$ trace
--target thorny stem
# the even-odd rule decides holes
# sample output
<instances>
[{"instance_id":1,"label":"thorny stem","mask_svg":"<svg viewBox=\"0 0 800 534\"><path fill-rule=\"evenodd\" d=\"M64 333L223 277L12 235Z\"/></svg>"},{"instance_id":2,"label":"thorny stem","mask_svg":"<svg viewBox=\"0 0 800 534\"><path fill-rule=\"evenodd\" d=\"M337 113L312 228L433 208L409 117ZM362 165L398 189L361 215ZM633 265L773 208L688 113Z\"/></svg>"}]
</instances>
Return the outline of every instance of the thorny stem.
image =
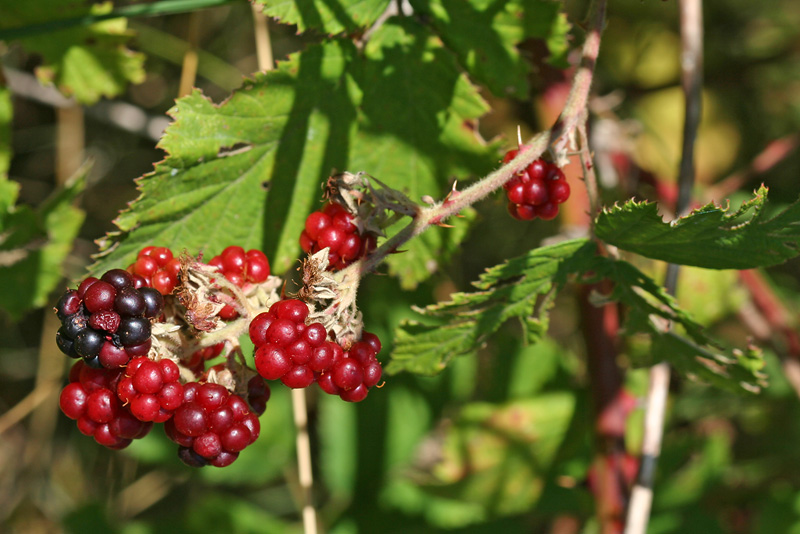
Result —
<instances>
[{"instance_id":1,"label":"thorny stem","mask_svg":"<svg viewBox=\"0 0 800 534\"><path fill-rule=\"evenodd\" d=\"M586 129L586 123L581 123L578 128L580 151L579 150L583 174L590 206L590 222L592 235L594 231L594 224L595 216L599 210L599 193L594 165L589 146L589 138Z\"/></svg>"},{"instance_id":2,"label":"thorny stem","mask_svg":"<svg viewBox=\"0 0 800 534\"><path fill-rule=\"evenodd\" d=\"M439 225L446 219L484 198L499 188L514 176L517 170L525 167L541 156L550 145L557 140L556 151L566 152L568 141L576 132L577 128L584 123L587 117L587 103L600 43L600 38L605 20L605 0L596 0L590 8L589 15L590 27L587 33L583 49L581 63L576 72L568 99L558 121L551 129L541 132L530 139L520 150L518 155L511 161L464 190L442 202L436 203L430 207L418 208L411 222L365 259L350 266L345 271L357 272L360 276L372 271L390 254L396 253L404 243L422 233L433 225Z\"/></svg>"},{"instance_id":3,"label":"thorny stem","mask_svg":"<svg viewBox=\"0 0 800 534\"><path fill-rule=\"evenodd\" d=\"M702 0L681 0L679 4L682 45L681 65L682 73L682 85L686 101L684 131L679 180L679 193L675 215L682 216L688 210L694 181L694 145L701 114L703 42ZM653 484L657 461L660 454L670 377L669 363L663 362L652 367L650 373L650 384L647 397L640 472L632 492L628 512L625 534L644 534L647 529L653 497ZM675 295L679 271L677 264L669 264L664 287L671 294Z\"/></svg>"},{"instance_id":4,"label":"thorny stem","mask_svg":"<svg viewBox=\"0 0 800 534\"><path fill-rule=\"evenodd\" d=\"M590 6L587 19L589 28L586 35L582 52L581 62L574 76L569 96L560 116L559 123L563 123L563 132L559 141L556 145L557 153L565 153L567 146L579 125L586 122L588 110L587 106L588 98L601 41L601 35L605 22L605 12L606 4L605 0L595 0Z\"/></svg>"}]
</instances>

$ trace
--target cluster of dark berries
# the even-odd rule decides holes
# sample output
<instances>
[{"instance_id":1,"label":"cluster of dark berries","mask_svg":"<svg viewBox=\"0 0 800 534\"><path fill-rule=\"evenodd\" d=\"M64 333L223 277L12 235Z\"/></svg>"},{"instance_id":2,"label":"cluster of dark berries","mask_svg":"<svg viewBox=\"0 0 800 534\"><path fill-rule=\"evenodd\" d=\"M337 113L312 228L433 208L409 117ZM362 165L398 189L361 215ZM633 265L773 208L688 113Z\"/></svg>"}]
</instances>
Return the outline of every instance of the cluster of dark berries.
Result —
<instances>
[{"instance_id":1,"label":"cluster of dark berries","mask_svg":"<svg viewBox=\"0 0 800 534\"><path fill-rule=\"evenodd\" d=\"M322 323L306 324L309 313L307 305L297 299L284 299L272 305L269 310L255 317L249 326L249 335L256 347L255 358L256 369L261 376L269 380L280 380L290 388L306 388L316 381L326 393L338 395L344 400L357 403L365 398L370 388L378 383L383 370L375 357L380 350L380 343L376 335L364 333L362 341L353 344L349 351L345 352L340 345L327 339L328 335Z\"/></svg>"},{"instance_id":2,"label":"cluster of dark berries","mask_svg":"<svg viewBox=\"0 0 800 534\"><path fill-rule=\"evenodd\" d=\"M241 288L248 284L258 284L266 281L270 274L270 266L266 255L258 249L252 249L246 252L241 246L229 246L223 250L219 256L215 256L209 261L209 265L216 267L225 277L228 281ZM232 306L226 304L218 313L219 317L224 320L232 320L239 316Z\"/></svg>"},{"instance_id":3,"label":"cluster of dark berries","mask_svg":"<svg viewBox=\"0 0 800 534\"><path fill-rule=\"evenodd\" d=\"M254 442L260 434L260 425L258 416L242 398L229 392L225 387L217 384L191 382L184 387L182 403L171 418L165 423L165 432L169 438L180 446L178 454L182 461L188 465L195 467L210 465L217 467L225 467L237 459L239 452Z\"/></svg>"},{"instance_id":4,"label":"cluster of dark berries","mask_svg":"<svg viewBox=\"0 0 800 534\"><path fill-rule=\"evenodd\" d=\"M136 262L128 266L127 271L134 275L135 287L151 287L159 291L163 295L170 295L176 287L180 268L180 260L174 256L171 250L165 247L147 246L138 253Z\"/></svg>"},{"instance_id":5,"label":"cluster of dark berries","mask_svg":"<svg viewBox=\"0 0 800 534\"><path fill-rule=\"evenodd\" d=\"M264 412L270 393L266 381L256 374L248 383L246 399L230 393L223 386L209 382L204 362L222 353L224 342L196 351L180 364L194 373L197 381L183 383L179 365L168 358L151 359L151 320L165 321L165 299L170 299L178 281L180 262L166 247L146 247L138 253L136 261L125 270L114 268L98 278L90 277L81 282L77 289L69 289L60 298L55 310L62 324L56 336L57 345L68 357L81 358L70 371L70 382L61 392L60 405L65 414L76 421L80 432L94 437L98 443L113 449L121 449L147 434L155 423L165 423L168 436L179 444L179 457L190 466L227 466L236 459L240 451L253 442L259 434L258 415ZM214 262L227 279L241 287L247 284L264 282L269 277L269 263L263 253L253 250L246 252L240 247L228 247Z\"/></svg>"},{"instance_id":6,"label":"cluster of dark berries","mask_svg":"<svg viewBox=\"0 0 800 534\"><path fill-rule=\"evenodd\" d=\"M517 172L513 178L504 184L509 202L508 210L512 217L521 220L532 220L538 217L544 220L552 220L557 216L560 204L566 201L570 195L570 189L563 172L556 164L547 162L542 159L537 159L524 169ZM518 149L512 149L505 154L504 163L510 162L518 153Z\"/></svg>"},{"instance_id":7,"label":"cluster of dark berries","mask_svg":"<svg viewBox=\"0 0 800 534\"><path fill-rule=\"evenodd\" d=\"M113 269L103 274L100 279L89 277L80 284L77 290L67 290L58 301L56 311L62 325L56 336L57 345L62 352L73 358L82 358L89 366L112 368L125 366L132 357L146 355L150 349L151 319L157 317L162 313L164 302L161 293L150 287L135 287L132 275L123 269Z\"/></svg>"},{"instance_id":8,"label":"cluster of dark berries","mask_svg":"<svg viewBox=\"0 0 800 534\"><path fill-rule=\"evenodd\" d=\"M376 245L375 235L367 232L361 233L356 225L354 216L350 213L341 204L334 202L328 202L321 211L312 212L305 221L305 227L300 237L300 244L303 251L307 253L314 253L329 247L329 270L340 270L352 263L357 259L374 250Z\"/></svg>"},{"instance_id":9,"label":"cluster of dark berries","mask_svg":"<svg viewBox=\"0 0 800 534\"><path fill-rule=\"evenodd\" d=\"M124 369L91 368L82 361L77 361L71 370L69 378L70 382L61 392L59 403L62 411L70 418L77 421L78 430L85 435L92 436L100 444L113 449L121 449L127 447L132 440L144 437L152 428L152 423L138 419L131 412L126 405L121 402L116 393L119 382L124 375Z\"/></svg>"}]
</instances>

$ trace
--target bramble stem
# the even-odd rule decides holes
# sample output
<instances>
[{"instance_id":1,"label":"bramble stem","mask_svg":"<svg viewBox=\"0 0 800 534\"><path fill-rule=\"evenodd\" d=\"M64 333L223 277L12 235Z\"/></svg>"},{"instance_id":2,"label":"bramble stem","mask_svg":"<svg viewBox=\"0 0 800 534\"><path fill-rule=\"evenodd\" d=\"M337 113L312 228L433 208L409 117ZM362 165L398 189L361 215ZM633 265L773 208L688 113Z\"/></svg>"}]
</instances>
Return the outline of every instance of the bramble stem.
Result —
<instances>
[{"instance_id":1,"label":"bramble stem","mask_svg":"<svg viewBox=\"0 0 800 534\"><path fill-rule=\"evenodd\" d=\"M568 99L557 122L553 127L534 136L520 148L518 155L511 161L464 190L451 195L446 201L439 202L429 207L420 207L410 223L386 241L363 261L354 264L348 267L362 275L372 271L390 254L397 252L404 243L422 233L433 225L440 225L443 221L484 198L501 187L515 175L518 169L525 167L541 156L552 143L559 139L557 150L566 150L567 140L576 133L578 127L585 122L587 115L586 106L600 44L600 37L605 21L605 0L597 0L590 8L590 28L587 34L583 50L581 64L576 72Z\"/></svg>"},{"instance_id":2,"label":"bramble stem","mask_svg":"<svg viewBox=\"0 0 800 534\"><path fill-rule=\"evenodd\" d=\"M679 217L688 212L695 175L694 170L694 145L701 116L702 92L703 29L702 0L681 0L679 4L682 45L681 65L682 73L682 85L685 97L685 121L679 177L679 193L675 215ZM670 377L669 363L661 362L650 369L650 383L647 398L640 470L631 495L626 523L625 534L646 534L653 497L653 484L657 461L660 454ZM669 263L665 281L665 289L673 296L676 291L680 266Z\"/></svg>"}]
</instances>

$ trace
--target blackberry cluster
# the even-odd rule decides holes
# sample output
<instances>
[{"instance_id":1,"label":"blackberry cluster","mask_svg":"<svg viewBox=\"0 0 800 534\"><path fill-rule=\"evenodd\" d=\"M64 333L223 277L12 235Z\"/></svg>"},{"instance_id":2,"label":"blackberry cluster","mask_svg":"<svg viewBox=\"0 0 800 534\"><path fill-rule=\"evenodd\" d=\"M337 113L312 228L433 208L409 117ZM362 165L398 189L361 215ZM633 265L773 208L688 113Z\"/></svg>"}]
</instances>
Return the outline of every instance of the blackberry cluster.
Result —
<instances>
[{"instance_id":1,"label":"blackberry cluster","mask_svg":"<svg viewBox=\"0 0 800 534\"><path fill-rule=\"evenodd\" d=\"M218 256L216 256L209 261L209 265L217 267L227 280L241 288L248 283L261 283L267 280L270 274L270 266L266 255L258 249L252 249L246 252L241 246L229 246ZM231 305L225 305L218 314L222 320L233 320L239 315Z\"/></svg>"},{"instance_id":2,"label":"blackberry cluster","mask_svg":"<svg viewBox=\"0 0 800 534\"><path fill-rule=\"evenodd\" d=\"M544 220L552 220L557 216L560 204L566 201L570 195L570 189L563 172L558 166L541 159L537 159L524 169L517 172L515 177L504 184L509 203L508 210L511 216L519 220L532 220L538 217ZM518 149L512 149L505 154L504 163L510 162L518 153Z\"/></svg>"},{"instance_id":3,"label":"blackberry cluster","mask_svg":"<svg viewBox=\"0 0 800 534\"><path fill-rule=\"evenodd\" d=\"M116 391L118 396L130 410L133 415L141 421L164 422L170 418L183 401L184 388L180 381L180 371L177 365L172 360L162 359L157 362L143 355L134 359L127 365L124 376L120 379Z\"/></svg>"},{"instance_id":4,"label":"blackberry cluster","mask_svg":"<svg viewBox=\"0 0 800 534\"><path fill-rule=\"evenodd\" d=\"M256 347L255 358L256 369L261 376L269 380L280 380L290 388L304 388L310 386L315 380L314 373L324 372L333 361L337 345L327 340L327 332L321 323L305 324L309 311L307 304L295 299L286 299L277 302L270 307L268 311L260 314L254 318L249 327L249 335Z\"/></svg>"},{"instance_id":5,"label":"blackberry cluster","mask_svg":"<svg viewBox=\"0 0 800 534\"><path fill-rule=\"evenodd\" d=\"M241 397L231 393L221 385L209 383L201 384L194 382L184 386L183 403L176 411L173 417L165 423L166 434L171 440L179 445L179 456L185 464L195 467L210 465L223 468L235 461L241 451L256 440L260 432L260 425L258 417Z\"/></svg>"},{"instance_id":6,"label":"blackberry cluster","mask_svg":"<svg viewBox=\"0 0 800 534\"><path fill-rule=\"evenodd\" d=\"M77 361L70 371L70 382L61 392L59 402L61 409L67 417L77 421L78 430L85 435L92 436L100 444L112 449L121 449L127 447L133 440L144 437L152 428L152 423L138 420L119 399L116 394L117 386L123 374L122 369L99 369L91 368L82 361Z\"/></svg>"},{"instance_id":7,"label":"blackberry cluster","mask_svg":"<svg viewBox=\"0 0 800 534\"><path fill-rule=\"evenodd\" d=\"M378 383L383 370L376 357L381 347L380 342L374 334L365 333L360 342L354 343L347 353L338 343L327 340L327 332L321 323L305 324L309 311L304 302L294 299L284 299L272 305L269 310L256 316L251 323L249 330L250 337L256 347L255 356L256 369L261 376L269 380L280 380L290 388L306 388L316 381L326 393L338 395L344 400L357 403L365 398L369 388Z\"/></svg>"},{"instance_id":8,"label":"blackberry cluster","mask_svg":"<svg viewBox=\"0 0 800 534\"><path fill-rule=\"evenodd\" d=\"M179 271L181 267L179 259L175 257L171 250L165 247L147 246L138 253L136 261L127 267L127 271L133 275L137 288L145 286L154 288L163 295L171 295L177 284Z\"/></svg>"},{"instance_id":9,"label":"blackberry cluster","mask_svg":"<svg viewBox=\"0 0 800 534\"><path fill-rule=\"evenodd\" d=\"M307 253L314 253L329 247L329 270L340 270L376 248L376 237L370 233L360 233L353 216L341 204L334 202L328 202L321 211L315 211L308 216L305 222L305 227L300 237L300 244L303 251Z\"/></svg>"},{"instance_id":10,"label":"blackberry cluster","mask_svg":"<svg viewBox=\"0 0 800 534\"><path fill-rule=\"evenodd\" d=\"M73 358L82 358L88 366L114 368L124 366L133 357L146 355L150 349L151 319L160 316L164 305L163 296L155 289L146 287L136 288L131 274L121 269L113 269L103 274L100 279L89 277L80 284L77 290L67 290L60 298L55 309L62 325L56 336L57 345L62 352Z\"/></svg>"},{"instance_id":11,"label":"blackberry cluster","mask_svg":"<svg viewBox=\"0 0 800 534\"><path fill-rule=\"evenodd\" d=\"M343 400L350 402L360 402L366 397L370 388L374 386L380 381L382 374L382 368L376 357L381 348L381 343L376 335L364 332L361 341L354 343L347 352L335 359L330 369L319 376L317 382L321 389L327 393L340 396Z\"/></svg>"}]
</instances>

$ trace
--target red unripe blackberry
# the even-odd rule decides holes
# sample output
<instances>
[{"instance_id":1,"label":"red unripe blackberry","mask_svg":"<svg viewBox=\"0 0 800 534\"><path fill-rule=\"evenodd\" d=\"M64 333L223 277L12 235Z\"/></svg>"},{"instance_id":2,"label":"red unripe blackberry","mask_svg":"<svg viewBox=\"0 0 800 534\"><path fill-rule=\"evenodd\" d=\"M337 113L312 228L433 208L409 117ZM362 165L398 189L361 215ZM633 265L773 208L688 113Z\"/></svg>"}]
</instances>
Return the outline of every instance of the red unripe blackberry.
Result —
<instances>
[{"instance_id":1,"label":"red unripe blackberry","mask_svg":"<svg viewBox=\"0 0 800 534\"><path fill-rule=\"evenodd\" d=\"M378 384L382 375L382 368L376 357L381 348L380 340L373 334L364 331L361 340L353 344L347 353L343 353L341 347L334 345L339 350L334 356L332 364L328 370L320 373L317 377L317 382L322 390L330 394L338 395L344 400L350 402L359 402L365 398L370 388Z\"/></svg>"},{"instance_id":2,"label":"red unripe blackberry","mask_svg":"<svg viewBox=\"0 0 800 534\"><path fill-rule=\"evenodd\" d=\"M260 433L260 425L257 417L239 396L231 394L222 386L210 383L203 384L193 383L185 387L182 407L177 410L174 417L165 423L165 430L169 438L181 446L179 457L190 466L199 467L210 464L219 467L229 465L237 458L239 452L255 441Z\"/></svg>"},{"instance_id":3,"label":"red unripe blackberry","mask_svg":"<svg viewBox=\"0 0 800 534\"><path fill-rule=\"evenodd\" d=\"M541 205L536 206L536 215L540 218L544 220L552 220L557 216L559 209L558 205L554 202L547 202Z\"/></svg>"},{"instance_id":4,"label":"red unripe blackberry","mask_svg":"<svg viewBox=\"0 0 800 534\"><path fill-rule=\"evenodd\" d=\"M532 220L538 217L549 221L558 215L558 204L565 202L569 198L570 189L561 170L555 164L547 162L541 159L537 159L525 168L518 171L514 177L507 181L504 185L509 202L508 209L510 215L519 220ZM503 160L505 164L510 161L518 154L518 149L512 149L506 153Z\"/></svg>"},{"instance_id":5,"label":"red unripe blackberry","mask_svg":"<svg viewBox=\"0 0 800 534\"><path fill-rule=\"evenodd\" d=\"M145 436L153 425L134 420L126 407L122 405L114 392L121 375L121 370L92 369L80 360L70 371L70 383L62 390L59 402L61 409L68 417L77 421L78 428L83 434L93 436L97 442L107 447L117 449L126 447L132 440Z\"/></svg>"},{"instance_id":6,"label":"red unripe blackberry","mask_svg":"<svg viewBox=\"0 0 800 534\"><path fill-rule=\"evenodd\" d=\"M164 422L173 416L174 411L182 405L184 390L179 381L180 372L176 364L170 360L166 359L155 361L145 357L136 357L129 363L117 387L117 395L126 405L130 405L131 412L138 419L143 421Z\"/></svg>"},{"instance_id":7,"label":"red unripe blackberry","mask_svg":"<svg viewBox=\"0 0 800 534\"><path fill-rule=\"evenodd\" d=\"M180 260L174 256L170 249L163 247L149 246L140 250L134 263L128 266L127 271L133 275L140 277L144 281L144 285L156 289L163 295L171 295L177 284L177 279L180 268ZM136 288L138 282L134 279L133 284Z\"/></svg>"},{"instance_id":8,"label":"red unripe blackberry","mask_svg":"<svg viewBox=\"0 0 800 534\"><path fill-rule=\"evenodd\" d=\"M279 319L286 319L298 324L304 322L308 316L309 312L308 306L300 300L294 299L284 299L273 304L270 309Z\"/></svg>"},{"instance_id":9,"label":"red unripe blackberry","mask_svg":"<svg viewBox=\"0 0 800 534\"><path fill-rule=\"evenodd\" d=\"M336 386L346 391L354 388L363 383L363 370L361 364L350 358L345 358L334 364L332 371L333 381Z\"/></svg>"},{"instance_id":10,"label":"red unripe blackberry","mask_svg":"<svg viewBox=\"0 0 800 534\"><path fill-rule=\"evenodd\" d=\"M252 249L246 252L245 277L247 281L253 283L262 283L266 281L270 274L270 266L267 258L265 254L259 250Z\"/></svg>"},{"instance_id":11,"label":"red unripe blackberry","mask_svg":"<svg viewBox=\"0 0 800 534\"><path fill-rule=\"evenodd\" d=\"M228 246L220 255L222 262L222 268L223 272L232 272L240 274L244 272L246 263L246 254L243 248L239 246Z\"/></svg>"},{"instance_id":12,"label":"red unripe blackberry","mask_svg":"<svg viewBox=\"0 0 800 534\"><path fill-rule=\"evenodd\" d=\"M314 372L322 372L332 361L332 349L319 350L326 342L327 333L320 323L305 324L309 311L308 306L298 299L284 299L273 304L268 311L255 317L249 327L249 335L256 347L255 358L256 368L260 375L269 380L282 379L284 383L290 387L306 387L314 382Z\"/></svg>"},{"instance_id":13,"label":"red unripe blackberry","mask_svg":"<svg viewBox=\"0 0 800 534\"><path fill-rule=\"evenodd\" d=\"M360 257L375 249L375 240L373 235L368 233L360 233L354 217L345 207L335 202L330 202L324 206L323 211L315 211L308 216L305 223L305 227L300 236L300 246L305 253L314 253L329 247L329 270L337 270L345 267Z\"/></svg>"},{"instance_id":14,"label":"red unripe blackberry","mask_svg":"<svg viewBox=\"0 0 800 534\"><path fill-rule=\"evenodd\" d=\"M82 281L77 290L78 295L82 300L85 296L85 294L89 287L91 287L94 283L98 281L98 279L93 277L88 277Z\"/></svg>"}]
</instances>

